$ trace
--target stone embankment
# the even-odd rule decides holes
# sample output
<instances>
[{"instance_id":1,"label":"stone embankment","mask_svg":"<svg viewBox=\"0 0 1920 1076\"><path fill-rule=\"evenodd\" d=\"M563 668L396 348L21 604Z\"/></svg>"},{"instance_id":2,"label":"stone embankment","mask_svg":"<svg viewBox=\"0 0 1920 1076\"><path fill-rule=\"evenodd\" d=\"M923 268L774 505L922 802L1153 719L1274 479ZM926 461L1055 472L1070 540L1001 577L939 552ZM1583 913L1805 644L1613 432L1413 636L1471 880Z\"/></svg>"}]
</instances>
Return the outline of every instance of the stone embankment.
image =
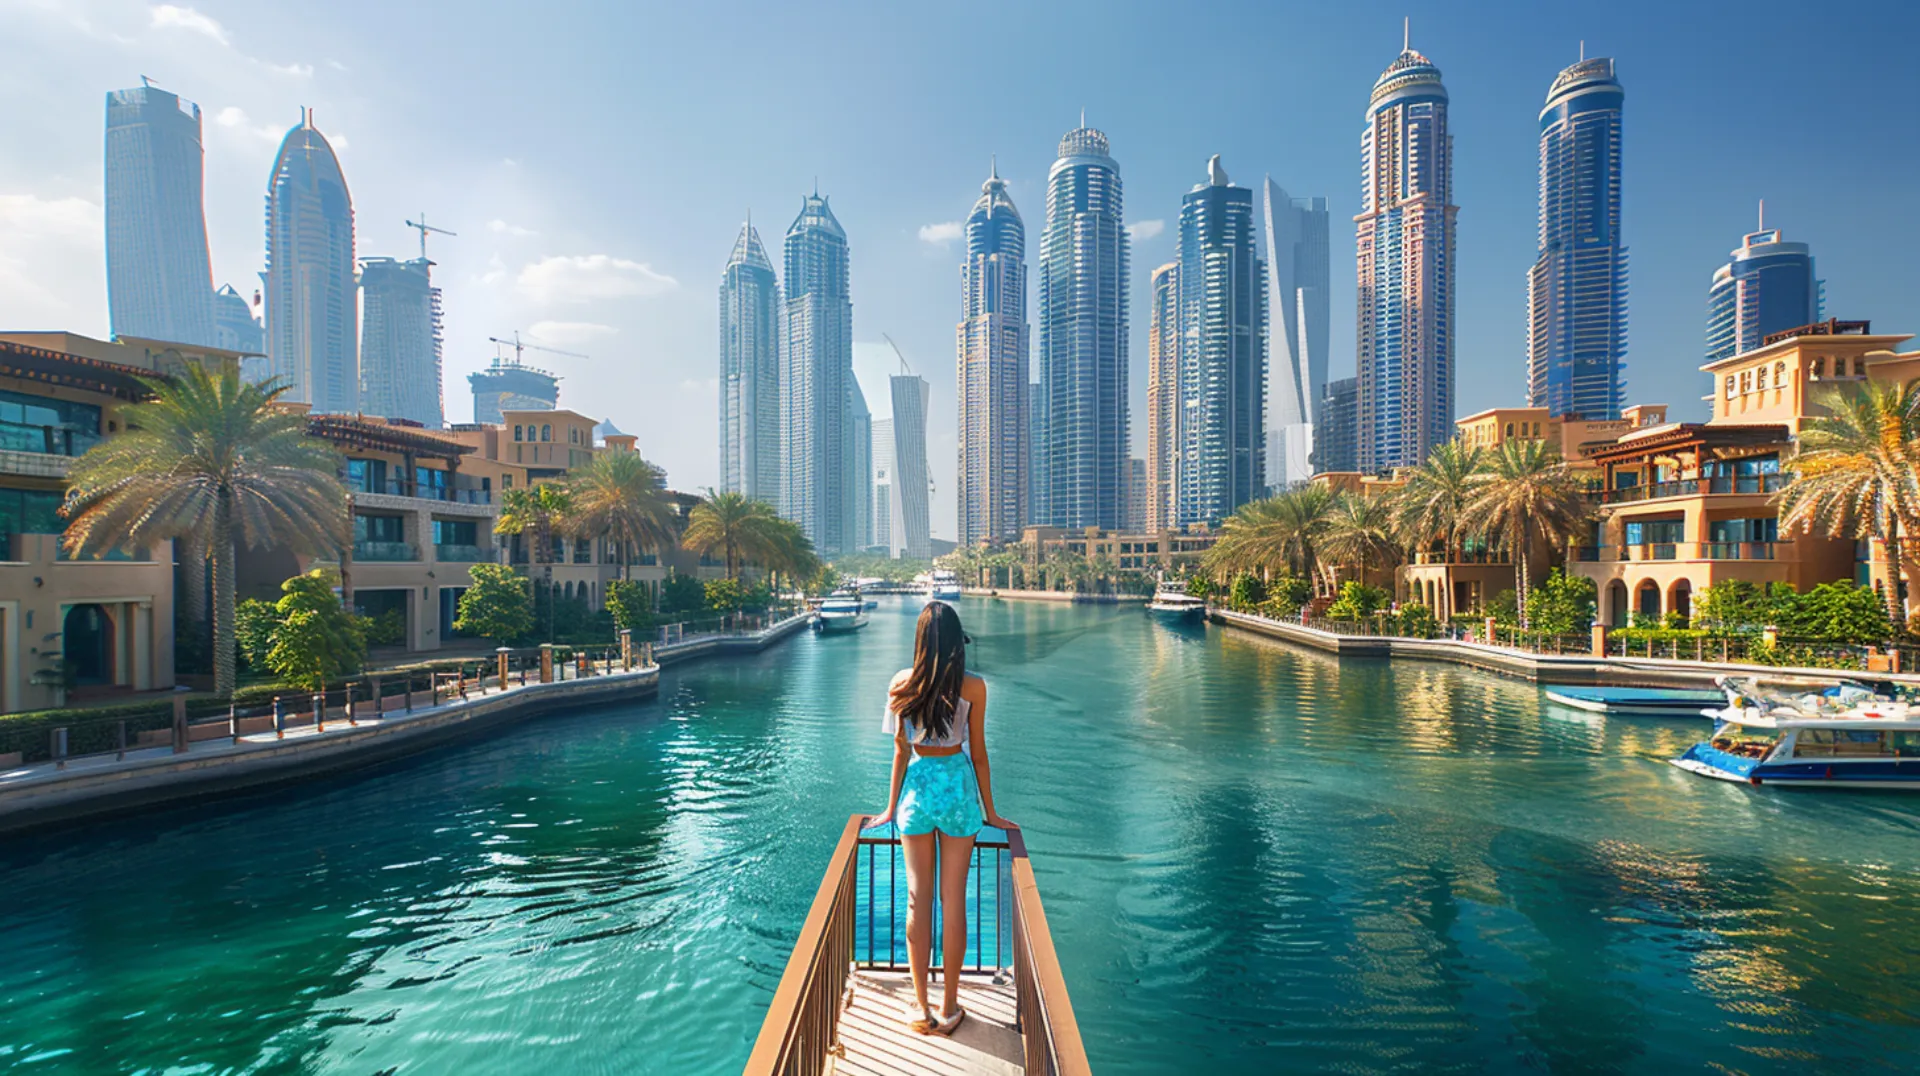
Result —
<instances>
[{"instance_id":1,"label":"stone embankment","mask_svg":"<svg viewBox=\"0 0 1920 1076\"><path fill-rule=\"evenodd\" d=\"M178 753L172 746L132 747L120 757L110 753L22 765L0 772L0 834L45 827L362 769L486 731L565 710L642 698L657 691L661 667L708 656L753 653L803 630L811 616L802 613L754 633L700 636L653 649L654 664L571 679L475 690L434 705L407 710L397 698L384 713L364 715L354 722L331 716L323 729L309 723L277 733L249 722L238 737L194 735Z\"/></svg>"}]
</instances>

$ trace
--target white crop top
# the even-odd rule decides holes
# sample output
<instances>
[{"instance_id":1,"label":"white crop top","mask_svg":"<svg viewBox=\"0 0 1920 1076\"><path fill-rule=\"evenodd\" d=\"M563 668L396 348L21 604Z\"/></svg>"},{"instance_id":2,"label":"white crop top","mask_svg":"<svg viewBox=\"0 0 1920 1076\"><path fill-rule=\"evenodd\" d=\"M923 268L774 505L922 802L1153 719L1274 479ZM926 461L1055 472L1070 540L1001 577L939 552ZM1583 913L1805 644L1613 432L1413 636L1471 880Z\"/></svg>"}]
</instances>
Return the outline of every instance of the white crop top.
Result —
<instances>
[{"instance_id":1,"label":"white crop top","mask_svg":"<svg viewBox=\"0 0 1920 1076\"><path fill-rule=\"evenodd\" d=\"M951 725L945 738L934 740L928 730L915 730L913 719L906 719L907 732L905 737L911 745L923 747L942 747L963 746L968 744L970 703L963 695L956 704ZM883 719L883 731L891 737L899 732L902 719L892 708L889 699Z\"/></svg>"}]
</instances>

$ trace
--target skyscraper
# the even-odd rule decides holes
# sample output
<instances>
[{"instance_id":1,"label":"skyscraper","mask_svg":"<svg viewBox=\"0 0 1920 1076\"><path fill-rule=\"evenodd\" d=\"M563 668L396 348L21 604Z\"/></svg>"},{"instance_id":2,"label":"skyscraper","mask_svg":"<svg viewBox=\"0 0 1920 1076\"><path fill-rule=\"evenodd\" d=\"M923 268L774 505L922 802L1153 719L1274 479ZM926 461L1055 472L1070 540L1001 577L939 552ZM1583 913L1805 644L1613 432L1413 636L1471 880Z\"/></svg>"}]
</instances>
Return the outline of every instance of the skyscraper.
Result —
<instances>
[{"instance_id":1,"label":"skyscraper","mask_svg":"<svg viewBox=\"0 0 1920 1076\"><path fill-rule=\"evenodd\" d=\"M203 202L203 160L200 108L167 92L145 85L106 94L104 217L110 323L113 335L206 346L215 345L211 276Z\"/></svg>"},{"instance_id":2,"label":"skyscraper","mask_svg":"<svg viewBox=\"0 0 1920 1076\"><path fill-rule=\"evenodd\" d=\"M1040 522L1065 527L1118 527L1122 511L1128 442L1127 385L1128 318L1126 285L1129 245L1123 222L1123 193L1118 167L1105 134L1083 126L1065 134L1048 177L1047 220L1040 251L1040 380L1045 403L1045 491Z\"/></svg>"},{"instance_id":3,"label":"skyscraper","mask_svg":"<svg viewBox=\"0 0 1920 1076\"><path fill-rule=\"evenodd\" d=\"M1617 419L1625 399L1624 367L1627 333L1627 253L1621 230L1623 92L1611 59L1584 59L1560 72L1552 84L1540 117L1538 258L1528 277L1528 359L1529 407L1545 407L1552 416L1576 414L1589 419Z\"/></svg>"},{"instance_id":4,"label":"skyscraper","mask_svg":"<svg viewBox=\"0 0 1920 1076\"><path fill-rule=\"evenodd\" d=\"M773 504L780 500L779 330L781 315L780 291L773 266L750 220L744 224L726 266L719 290L721 488Z\"/></svg>"},{"instance_id":5,"label":"skyscraper","mask_svg":"<svg viewBox=\"0 0 1920 1076\"><path fill-rule=\"evenodd\" d=\"M1268 484L1281 488L1310 478L1314 409L1325 388L1328 360L1330 305L1330 229L1326 198L1294 199L1268 176L1263 186L1264 251L1268 269L1268 377L1266 471Z\"/></svg>"},{"instance_id":6,"label":"skyscraper","mask_svg":"<svg viewBox=\"0 0 1920 1076\"><path fill-rule=\"evenodd\" d=\"M929 492L930 486L926 449L926 425L931 389L926 379L911 374L890 376L892 416L890 424L893 435L889 530L875 539L888 545L893 556L925 560L931 557Z\"/></svg>"},{"instance_id":7,"label":"skyscraper","mask_svg":"<svg viewBox=\"0 0 1920 1076\"><path fill-rule=\"evenodd\" d=\"M868 483L871 477L857 470L852 435L853 416L852 325L849 254L846 236L825 199L816 192L804 199L802 209L787 232L784 247L785 276L780 387L782 483L780 510L797 523L823 556L854 551L857 535L855 482Z\"/></svg>"},{"instance_id":8,"label":"skyscraper","mask_svg":"<svg viewBox=\"0 0 1920 1076\"><path fill-rule=\"evenodd\" d=\"M861 552L885 540L873 530L872 494L874 486L872 449L873 423L871 412L856 378L850 375L847 380L849 397L848 451L852 460L849 486L851 494L853 520L851 546Z\"/></svg>"},{"instance_id":9,"label":"skyscraper","mask_svg":"<svg viewBox=\"0 0 1920 1076\"><path fill-rule=\"evenodd\" d=\"M1451 140L1447 120L1448 98L1437 66L1407 46L1379 77L1372 91L1362 142L1363 166L1362 212L1356 217L1357 261L1358 467L1369 472L1421 464L1432 448L1453 436L1455 375L1454 356L1455 207L1451 201Z\"/></svg>"},{"instance_id":10,"label":"skyscraper","mask_svg":"<svg viewBox=\"0 0 1920 1076\"><path fill-rule=\"evenodd\" d=\"M1024 224L994 167L966 222L967 260L962 267L963 311L957 330L958 368L958 517L960 545L967 546L986 540L1013 540L1029 517L1028 492L1031 430L1028 417L1029 353L1025 301Z\"/></svg>"},{"instance_id":11,"label":"skyscraper","mask_svg":"<svg viewBox=\"0 0 1920 1076\"><path fill-rule=\"evenodd\" d=\"M1316 435L1312 459L1314 473L1333 472L1352 472L1360 469L1358 432L1359 390L1357 377L1328 381L1316 411Z\"/></svg>"},{"instance_id":12,"label":"skyscraper","mask_svg":"<svg viewBox=\"0 0 1920 1076\"><path fill-rule=\"evenodd\" d=\"M288 132L279 148L267 191L265 296L267 339L273 374L292 385L288 399L310 403L316 412L351 412L359 410L359 367L353 213L349 191L331 145L312 124L311 110L303 110L303 121Z\"/></svg>"},{"instance_id":13,"label":"skyscraper","mask_svg":"<svg viewBox=\"0 0 1920 1076\"><path fill-rule=\"evenodd\" d=\"M243 354L240 366L243 378L251 382L264 381L270 374L265 354L264 328L253 314L249 301L229 284L221 287L213 296L214 333L213 346Z\"/></svg>"},{"instance_id":14,"label":"skyscraper","mask_svg":"<svg viewBox=\"0 0 1920 1076\"><path fill-rule=\"evenodd\" d=\"M1714 272L1709 291L1706 362L1713 362L1760 347L1766 335L1823 320L1824 285L1816 276L1815 262L1806 243L1784 241L1780 229L1765 229L1763 212L1757 230L1744 236L1740 247L1731 252L1731 261Z\"/></svg>"},{"instance_id":15,"label":"skyscraper","mask_svg":"<svg viewBox=\"0 0 1920 1076\"><path fill-rule=\"evenodd\" d=\"M361 348L361 409L370 415L410 419L435 430L443 425L441 291L430 283L430 261L424 257L405 261L382 257L364 259L360 278L364 315Z\"/></svg>"},{"instance_id":16,"label":"skyscraper","mask_svg":"<svg viewBox=\"0 0 1920 1076\"><path fill-rule=\"evenodd\" d=\"M899 554L891 548L894 462L894 442L893 421L889 419L874 419L872 450L873 472L873 491L872 495L873 515L872 529L878 544L889 545L888 555L896 558Z\"/></svg>"},{"instance_id":17,"label":"skyscraper","mask_svg":"<svg viewBox=\"0 0 1920 1076\"><path fill-rule=\"evenodd\" d=\"M1150 279L1151 297L1148 349L1146 493L1145 524L1148 530L1157 533L1177 525L1176 496L1179 458L1178 435L1179 405L1179 263L1171 262L1154 269Z\"/></svg>"},{"instance_id":18,"label":"skyscraper","mask_svg":"<svg viewBox=\"0 0 1920 1076\"><path fill-rule=\"evenodd\" d=\"M1265 492L1265 415L1267 308L1266 268L1258 253L1251 189L1231 185L1218 154L1209 161L1207 182L1195 186L1182 200L1179 237L1179 464L1176 501L1176 523L1217 522Z\"/></svg>"}]
</instances>

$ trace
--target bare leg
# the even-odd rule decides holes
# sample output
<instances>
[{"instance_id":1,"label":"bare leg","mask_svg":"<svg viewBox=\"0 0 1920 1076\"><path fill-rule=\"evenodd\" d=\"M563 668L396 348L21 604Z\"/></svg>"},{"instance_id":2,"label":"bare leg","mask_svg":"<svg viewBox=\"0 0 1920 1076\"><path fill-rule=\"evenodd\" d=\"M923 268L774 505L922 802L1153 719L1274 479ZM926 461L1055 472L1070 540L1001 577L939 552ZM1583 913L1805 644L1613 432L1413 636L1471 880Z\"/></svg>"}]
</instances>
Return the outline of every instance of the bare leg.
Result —
<instances>
[{"instance_id":1,"label":"bare leg","mask_svg":"<svg viewBox=\"0 0 1920 1076\"><path fill-rule=\"evenodd\" d=\"M968 879L975 837L956 837L940 834L939 838L944 967L943 984L943 1005L938 1015L944 1018L957 1011L960 974L964 965L967 939L966 903Z\"/></svg>"},{"instance_id":2,"label":"bare leg","mask_svg":"<svg viewBox=\"0 0 1920 1076\"><path fill-rule=\"evenodd\" d=\"M909 885L909 903L906 928L910 971L915 999L923 1015L930 1014L927 998L927 980L930 963L931 929L930 915L936 881L935 864L936 840L933 834L903 835L904 858Z\"/></svg>"}]
</instances>

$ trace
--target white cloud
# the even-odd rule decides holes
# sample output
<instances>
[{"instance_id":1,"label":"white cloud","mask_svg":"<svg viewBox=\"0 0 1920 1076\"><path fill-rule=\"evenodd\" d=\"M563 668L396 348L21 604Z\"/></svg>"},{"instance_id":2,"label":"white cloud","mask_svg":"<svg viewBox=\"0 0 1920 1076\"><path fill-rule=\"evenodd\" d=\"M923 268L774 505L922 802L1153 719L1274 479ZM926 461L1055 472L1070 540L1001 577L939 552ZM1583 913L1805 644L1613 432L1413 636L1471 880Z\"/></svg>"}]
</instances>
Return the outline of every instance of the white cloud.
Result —
<instances>
[{"instance_id":1,"label":"white cloud","mask_svg":"<svg viewBox=\"0 0 1920 1076\"><path fill-rule=\"evenodd\" d=\"M329 59L326 62L329 67L336 71L343 73L349 73L350 69L343 63L334 59Z\"/></svg>"},{"instance_id":2,"label":"white cloud","mask_svg":"<svg viewBox=\"0 0 1920 1076\"><path fill-rule=\"evenodd\" d=\"M580 303L598 299L656 295L677 289L679 283L673 277L656 272L645 264L604 254L580 256L553 256L525 265L517 275L517 284L521 292L534 301Z\"/></svg>"},{"instance_id":3,"label":"white cloud","mask_svg":"<svg viewBox=\"0 0 1920 1076\"><path fill-rule=\"evenodd\" d=\"M539 233L531 229L512 224L502 219L493 219L488 222L487 229L492 232L517 237L535 236Z\"/></svg>"},{"instance_id":4,"label":"white cloud","mask_svg":"<svg viewBox=\"0 0 1920 1076\"><path fill-rule=\"evenodd\" d=\"M225 29L215 19L192 8L168 4L162 4L151 8L150 29L181 29L204 35L223 45L230 44Z\"/></svg>"},{"instance_id":5,"label":"white cloud","mask_svg":"<svg viewBox=\"0 0 1920 1076\"><path fill-rule=\"evenodd\" d=\"M564 348L579 346L616 334L618 330L614 326L588 322L541 321L533 324L528 333L530 339Z\"/></svg>"},{"instance_id":6,"label":"white cloud","mask_svg":"<svg viewBox=\"0 0 1920 1076\"><path fill-rule=\"evenodd\" d=\"M1165 221L1161 219L1152 219L1137 222L1126 227L1131 240L1137 242L1153 238L1165 231Z\"/></svg>"},{"instance_id":7,"label":"white cloud","mask_svg":"<svg viewBox=\"0 0 1920 1076\"><path fill-rule=\"evenodd\" d=\"M334 150L339 151L348 149L350 145L346 134L343 132L336 131L327 135L327 140Z\"/></svg>"},{"instance_id":8,"label":"white cloud","mask_svg":"<svg viewBox=\"0 0 1920 1076\"><path fill-rule=\"evenodd\" d=\"M918 230L918 238L923 242L944 246L963 237L963 224L957 221L922 225Z\"/></svg>"},{"instance_id":9,"label":"white cloud","mask_svg":"<svg viewBox=\"0 0 1920 1076\"><path fill-rule=\"evenodd\" d=\"M215 125L251 135L265 142L276 143L282 139L284 132L269 125L257 125L252 123L250 118L244 110L235 106L228 106L221 109L214 117Z\"/></svg>"},{"instance_id":10,"label":"white cloud","mask_svg":"<svg viewBox=\"0 0 1920 1076\"><path fill-rule=\"evenodd\" d=\"M274 64L269 62L265 66L276 72L299 78L311 78L314 73L314 67L309 64L294 63L283 65Z\"/></svg>"}]
</instances>

